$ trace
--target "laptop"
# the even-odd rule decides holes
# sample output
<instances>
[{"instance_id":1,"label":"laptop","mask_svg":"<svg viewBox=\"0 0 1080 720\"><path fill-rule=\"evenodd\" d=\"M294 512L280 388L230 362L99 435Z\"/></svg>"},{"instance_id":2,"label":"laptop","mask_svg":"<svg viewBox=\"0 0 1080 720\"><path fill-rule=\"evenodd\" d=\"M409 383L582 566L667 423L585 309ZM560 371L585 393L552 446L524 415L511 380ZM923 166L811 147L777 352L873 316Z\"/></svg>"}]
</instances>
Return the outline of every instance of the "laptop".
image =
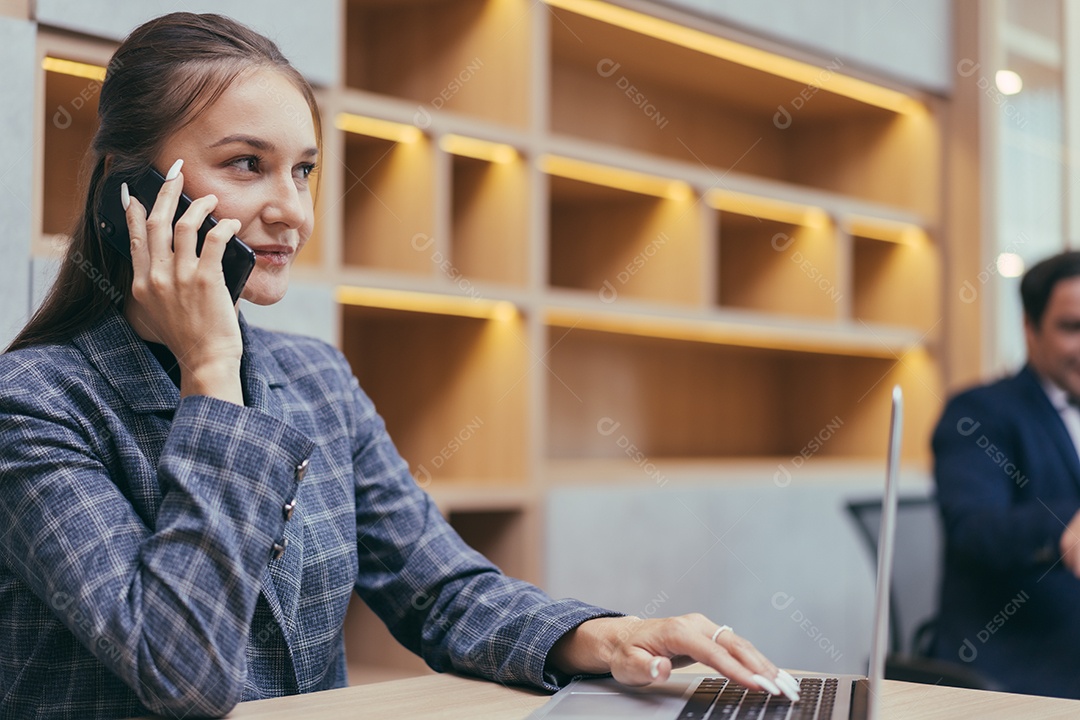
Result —
<instances>
[{"instance_id":1,"label":"laptop","mask_svg":"<svg viewBox=\"0 0 1080 720\"><path fill-rule=\"evenodd\" d=\"M753 691L716 674L673 673L670 680L662 684L641 688L625 687L612 679L576 679L528 717L536 720L596 720L600 718L649 718L653 720L739 720L745 718L761 718L771 720L878 720L888 636L889 592L894 546L903 406L901 388L893 387L882 516L879 534L873 628L868 676L844 675L794 675L799 684L800 701L793 703L782 695L773 696L763 691Z\"/></svg>"}]
</instances>

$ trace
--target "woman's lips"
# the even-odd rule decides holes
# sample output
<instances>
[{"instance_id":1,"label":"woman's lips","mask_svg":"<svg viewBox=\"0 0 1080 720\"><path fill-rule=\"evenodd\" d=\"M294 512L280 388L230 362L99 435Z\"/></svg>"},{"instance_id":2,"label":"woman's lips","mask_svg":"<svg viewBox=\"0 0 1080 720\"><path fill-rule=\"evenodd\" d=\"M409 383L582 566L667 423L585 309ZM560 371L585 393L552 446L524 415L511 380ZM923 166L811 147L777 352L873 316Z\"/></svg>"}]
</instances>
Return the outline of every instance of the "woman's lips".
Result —
<instances>
[{"instance_id":1,"label":"woman's lips","mask_svg":"<svg viewBox=\"0 0 1080 720\"><path fill-rule=\"evenodd\" d=\"M283 266L288 265L291 260L294 250L288 246L266 246L264 247L253 247L257 260L261 260L270 265L275 266Z\"/></svg>"}]
</instances>

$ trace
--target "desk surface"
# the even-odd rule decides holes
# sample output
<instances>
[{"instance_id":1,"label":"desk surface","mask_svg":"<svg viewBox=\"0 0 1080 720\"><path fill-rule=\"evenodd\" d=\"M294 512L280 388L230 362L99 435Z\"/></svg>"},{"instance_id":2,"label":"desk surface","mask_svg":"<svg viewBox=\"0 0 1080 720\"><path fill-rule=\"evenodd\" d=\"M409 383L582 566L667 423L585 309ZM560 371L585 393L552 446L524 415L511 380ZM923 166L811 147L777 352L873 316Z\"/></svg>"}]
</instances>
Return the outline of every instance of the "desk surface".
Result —
<instances>
[{"instance_id":1,"label":"desk surface","mask_svg":"<svg viewBox=\"0 0 1080 720\"><path fill-rule=\"evenodd\" d=\"M275 718L316 717L329 720L364 717L400 717L412 719L469 720L519 720L544 703L549 696L535 691L501 686L491 682L444 674L346 688L305 695L242 703L229 714L229 718ZM1019 716L1028 720L1080 717L1080 701L1028 696L886 681L882 707L884 718L896 720L924 720L969 718L1013 720Z\"/></svg>"}]
</instances>

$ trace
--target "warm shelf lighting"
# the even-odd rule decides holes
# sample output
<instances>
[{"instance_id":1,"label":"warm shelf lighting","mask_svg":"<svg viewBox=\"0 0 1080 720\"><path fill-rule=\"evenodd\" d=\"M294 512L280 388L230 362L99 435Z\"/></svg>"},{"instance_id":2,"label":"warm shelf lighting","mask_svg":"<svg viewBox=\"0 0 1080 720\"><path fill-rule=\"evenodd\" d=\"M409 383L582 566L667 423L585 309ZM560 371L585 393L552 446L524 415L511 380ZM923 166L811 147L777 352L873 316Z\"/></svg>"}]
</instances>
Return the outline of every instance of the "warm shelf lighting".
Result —
<instances>
[{"instance_id":1,"label":"warm shelf lighting","mask_svg":"<svg viewBox=\"0 0 1080 720\"><path fill-rule=\"evenodd\" d=\"M544 0L547 4L612 25L787 79L901 114L915 114L923 111L923 104L907 94L835 72L823 73L823 68L762 50L642 13L597 0Z\"/></svg>"},{"instance_id":2,"label":"warm shelf lighting","mask_svg":"<svg viewBox=\"0 0 1080 720\"><path fill-rule=\"evenodd\" d=\"M47 56L42 59L42 68L47 71L98 81L104 81L106 74L106 68L96 65L63 59Z\"/></svg>"},{"instance_id":3,"label":"warm shelf lighting","mask_svg":"<svg viewBox=\"0 0 1080 720\"><path fill-rule=\"evenodd\" d=\"M719 210L747 216L772 220L778 222L818 229L827 227L829 223L829 215L821 208L764 197L724 190L714 190L708 193L706 200L709 205Z\"/></svg>"},{"instance_id":4,"label":"warm shelf lighting","mask_svg":"<svg viewBox=\"0 0 1080 720\"><path fill-rule=\"evenodd\" d=\"M804 332L798 337L798 331L734 325L713 321L658 317L638 314L593 312L579 309L549 308L544 313L544 323L550 326L605 332L653 338L706 343L765 349L893 359L916 347L918 343L915 337L887 342L877 335L865 338L841 338L813 336Z\"/></svg>"},{"instance_id":5,"label":"warm shelf lighting","mask_svg":"<svg viewBox=\"0 0 1080 720\"><path fill-rule=\"evenodd\" d=\"M844 221L844 226L848 233L855 236L910 245L917 245L924 241L926 237L925 232L919 226L909 223L878 218L858 216L847 216Z\"/></svg>"},{"instance_id":6,"label":"warm shelf lighting","mask_svg":"<svg viewBox=\"0 0 1080 720\"><path fill-rule=\"evenodd\" d=\"M419 141L423 134L419 128L411 125L347 113L339 113L335 119L336 127L347 132L374 137L400 143L413 143Z\"/></svg>"},{"instance_id":7,"label":"warm shelf lighting","mask_svg":"<svg viewBox=\"0 0 1080 720\"><path fill-rule=\"evenodd\" d=\"M689 200L692 196L692 190L686 182L559 156L547 155L540 159L541 170L547 174L627 191L679 201Z\"/></svg>"},{"instance_id":8,"label":"warm shelf lighting","mask_svg":"<svg viewBox=\"0 0 1080 720\"><path fill-rule=\"evenodd\" d=\"M518 314L517 308L512 302L486 299L387 289L340 286L336 289L335 298L340 304L416 312L507 321L515 319Z\"/></svg>"},{"instance_id":9,"label":"warm shelf lighting","mask_svg":"<svg viewBox=\"0 0 1080 720\"><path fill-rule=\"evenodd\" d=\"M439 144L444 151L452 154L481 160L494 163L507 164L517 159L518 151L510 145L477 139L454 134L447 134L440 139Z\"/></svg>"}]
</instances>

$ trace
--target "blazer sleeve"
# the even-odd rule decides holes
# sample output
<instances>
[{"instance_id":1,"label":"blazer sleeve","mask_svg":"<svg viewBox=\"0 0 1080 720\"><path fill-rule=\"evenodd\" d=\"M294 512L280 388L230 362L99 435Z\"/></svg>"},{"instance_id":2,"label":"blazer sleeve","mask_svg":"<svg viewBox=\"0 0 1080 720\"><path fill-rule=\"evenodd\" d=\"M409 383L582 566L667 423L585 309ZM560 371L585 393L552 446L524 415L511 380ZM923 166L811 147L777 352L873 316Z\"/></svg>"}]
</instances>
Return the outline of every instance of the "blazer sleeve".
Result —
<instances>
[{"instance_id":1,"label":"blazer sleeve","mask_svg":"<svg viewBox=\"0 0 1080 720\"><path fill-rule=\"evenodd\" d=\"M146 526L120 491L87 440L94 428L71 407L69 394L55 386L32 389L9 381L0 393L0 481L4 502L0 503L0 558L99 660L131 689L146 708L161 715L223 715L241 699L246 677L245 646L270 549L284 528L282 505L295 494L296 467L312 451L312 441L280 421L258 411L203 396L190 396L180 400L156 470L163 497L153 528Z\"/></svg>"},{"instance_id":2,"label":"blazer sleeve","mask_svg":"<svg viewBox=\"0 0 1080 720\"><path fill-rule=\"evenodd\" d=\"M948 403L933 436L937 493L950 551L969 563L998 573L1051 566L1059 556L1058 544L1065 526L1077 510L1075 497L1065 499L1050 490L1066 479L1037 476L1049 472L1049 459L1033 457L1039 450L1028 445L1014 423L1027 421L1002 397L993 398L987 388L957 396Z\"/></svg>"},{"instance_id":3,"label":"blazer sleeve","mask_svg":"<svg viewBox=\"0 0 1080 720\"><path fill-rule=\"evenodd\" d=\"M410 474L407 463L400 457L370 399L352 378L353 404L357 411L354 453L359 570L356 588L360 596L384 622L396 639L438 671L453 670L505 683L530 685L554 691L571 679L544 667L549 650L562 635L588 619L620 614L571 599L553 600L535 586L502 574L493 564L465 544Z\"/></svg>"}]
</instances>

